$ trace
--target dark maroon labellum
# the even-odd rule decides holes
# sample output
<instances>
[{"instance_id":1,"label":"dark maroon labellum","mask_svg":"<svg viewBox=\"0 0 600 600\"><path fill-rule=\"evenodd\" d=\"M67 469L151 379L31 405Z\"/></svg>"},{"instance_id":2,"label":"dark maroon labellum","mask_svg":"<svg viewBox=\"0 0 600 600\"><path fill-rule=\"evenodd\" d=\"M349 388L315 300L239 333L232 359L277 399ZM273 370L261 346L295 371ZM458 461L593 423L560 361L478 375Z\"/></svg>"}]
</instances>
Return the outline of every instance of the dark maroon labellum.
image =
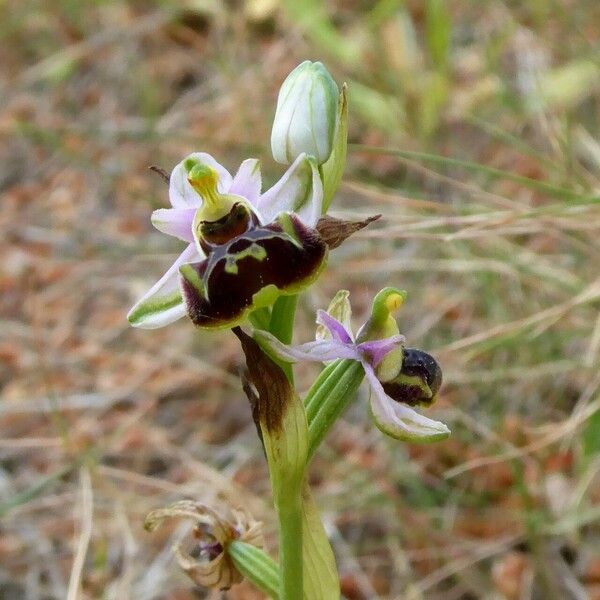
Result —
<instances>
[{"instance_id":1,"label":"dark maroon labellum","mask_svg":"<svg viewBox=\"0 0 600 600\"><path fill-rule=\"evenodd\" d=\"M399 375L394 379L388 382L382 383L385 392L394 400L411 406L422 405L430 405L434 401L442 383L442 371L436 360L429 354L421 350L413 348L404 348L404 353L402 367Z\"/></svg>"},{"instance_id":2,"label":"dark maroon labellum","mask_svg":"<svg viewBox=\"0 0 600 600\"><path fill-rule=\"evenodd\" d=\"M246 207L236 204L225 218L215 222L201 224L201 232L205 237L202 244L208 255L203 261L181 267L181 287L190 318L198 327L209 328L233 327L255 309L272 303L279 294L295 294L315 280L324 264L329 249L317 231L306 227L293 213L282 213L274 222L264 226L257 225Z\"/></svg>"}]
</instances>

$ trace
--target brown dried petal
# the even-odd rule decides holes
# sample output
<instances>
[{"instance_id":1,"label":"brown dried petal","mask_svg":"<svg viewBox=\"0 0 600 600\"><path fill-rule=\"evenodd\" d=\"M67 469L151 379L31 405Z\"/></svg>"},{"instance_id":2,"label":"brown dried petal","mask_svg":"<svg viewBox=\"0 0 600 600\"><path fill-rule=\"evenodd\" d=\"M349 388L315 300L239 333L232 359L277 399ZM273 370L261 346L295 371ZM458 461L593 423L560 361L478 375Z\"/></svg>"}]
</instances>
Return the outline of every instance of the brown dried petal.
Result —
<instances>
[{"instance_id":1,"label":"brown dried petal","mask_svg":"<svg viewBox=\"0 0 600 600\"><path fill-rule=\"evenodd\" d=\"M243 577L236 569L228 555L222 552L214 559L208 562L200 561L185 552L184 553L178 545L174 550L179 566L193 582L200 586L217 590L224 590L228 589L233 585L242 581Z\"/></svg>"},{"instance_id":2,"label":"brown dried petal","mask_svg":"<svg viewBox=\"0 0 600 600\"><path fill-rule=\"evenodd\" d=\"M149 531L153 531L169 518L189 518L196 522L195 537L201 542L205 540L219 549L218 555L209 560L194 557L177 545L174 549L179 566L196 584L213 589L224 590L243 579L235 567L227 552L227 545L234 540L239 540L262 548L264 542L261 522L256 521L244 511L232 509L230 518L225 518L208 506L192 501L179 501L167 507L153 511L146 517L144 526Z\"/></svg>"},{"instance_id":3,"label":"brown dried petal","mask_svg":"<svg viewBox=\"0 0 600 600\"><path fill-rule=\"evenodd\" d=\"M238 327L232 331L240 340L247 364L249 378L259 394L254 393L253 389L245 383L245 390L251 404L255 422L260 433L260 423L264 425L269 432L278 432L282 427L284 415L292 399L294 392L288 379L283 371L260 347L255 340Z\"/></svg>"},{"instance_id":4,"label":"brown dried petal","mask_svg":"<svg viewBox=\"0 0 600 600\"><path fill-rule=\"evenodd\" d=\"M326 215L320 218L316 226L317 230L330 249L338 248L346 239L356 232L364 228L378 219L383 215L379 214L367 218L361 221L350 221L339 219Z\"/></svg>"},{"instance_id":5,"label":"brown dried petal","mask_svg":"<svg viewBox=\"0 0 600 600\"><path fill-rule=\"evenodd\" d=\"M327 246L317 231L307 227L293 214L283 213L272 224L251 229L220 246L216 246L207 258L202 261L181 267L181 288L190 319L198 326L204 328L218 328L233 327L244 319L254 309L271 304L280 293L295 294L315 280L325 263L327 255Z\"/></svg>"}]
</instances>

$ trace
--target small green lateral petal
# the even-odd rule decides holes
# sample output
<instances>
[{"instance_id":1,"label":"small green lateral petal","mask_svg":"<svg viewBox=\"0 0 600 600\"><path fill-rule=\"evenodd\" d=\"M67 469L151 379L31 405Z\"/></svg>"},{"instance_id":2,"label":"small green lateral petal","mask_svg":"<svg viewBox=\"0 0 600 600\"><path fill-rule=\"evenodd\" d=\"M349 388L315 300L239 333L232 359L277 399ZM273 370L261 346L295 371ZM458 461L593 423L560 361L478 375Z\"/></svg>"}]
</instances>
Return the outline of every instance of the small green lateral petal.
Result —
<instances>
[{"instance_id":1,"label":"small green lateral petal","mask_svg":"<svg viewBox=\"0 0 600 600\"><path fill-rule=\"evenodd\" d=\"M351 318L352 312L349 297L349 291L345 290L339 290L331 301L326 312L342 324L352 341L354 341L354 336L352 330ZM332 335L328 328L318 323L316 331L316 340L332 340Z\"/></svg>"}]
</instances>

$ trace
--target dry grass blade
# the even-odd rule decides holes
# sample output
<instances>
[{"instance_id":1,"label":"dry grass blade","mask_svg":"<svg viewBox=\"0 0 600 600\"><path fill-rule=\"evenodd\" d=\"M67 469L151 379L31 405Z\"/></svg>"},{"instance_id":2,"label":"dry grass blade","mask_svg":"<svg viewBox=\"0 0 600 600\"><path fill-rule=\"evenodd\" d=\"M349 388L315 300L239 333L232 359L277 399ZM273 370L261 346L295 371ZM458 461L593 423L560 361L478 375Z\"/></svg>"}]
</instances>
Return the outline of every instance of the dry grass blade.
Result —
<instances>
[{"instance_id":1,"label":"dry grass blade","mask_svg":"<svg viewBox=\"0 0 600 600\"><path fill-rule=\"evenodd\" d=\"M85 560L92 534L93 526L93 499L92 484L89 469L86 467L81 467L79 474L81 490L81 511L80 530L79 537L71 571L67 595L67 600L77 600L80 596L80 592L81 582Z\"/></svg>"}]
</instances>

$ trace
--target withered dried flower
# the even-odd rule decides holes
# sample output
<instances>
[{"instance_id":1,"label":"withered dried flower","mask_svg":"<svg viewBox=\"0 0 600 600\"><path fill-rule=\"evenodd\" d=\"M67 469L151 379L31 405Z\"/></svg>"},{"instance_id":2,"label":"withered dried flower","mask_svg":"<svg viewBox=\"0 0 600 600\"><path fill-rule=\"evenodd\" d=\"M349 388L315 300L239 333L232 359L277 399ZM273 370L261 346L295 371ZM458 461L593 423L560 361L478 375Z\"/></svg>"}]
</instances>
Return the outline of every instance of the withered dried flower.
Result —
<instances>
[{"instance_id":1,"label":"withered dried flower","mask_svg":"<svg viewBox=\"0 0 600 600\"><path fill-rule=\"evenodd\" d=\"M165 520L175 518L189 518L196 522L193 533L198 545L190 552L184 550L181 545L174 546L174 551L180 567L195 583L201 586L218 590L228 589L233 585L242 581L242 576L236 568L228 552L229 543L238 540L262 549L264 541L261 522L255 520L246 512L242 510L230 509L228 518L223 516L215 510L199 502L185 500L176 502L166 507L152 511L147 515L144 526L147 531L155 531Z\"/></svg>"}]
</instances>

